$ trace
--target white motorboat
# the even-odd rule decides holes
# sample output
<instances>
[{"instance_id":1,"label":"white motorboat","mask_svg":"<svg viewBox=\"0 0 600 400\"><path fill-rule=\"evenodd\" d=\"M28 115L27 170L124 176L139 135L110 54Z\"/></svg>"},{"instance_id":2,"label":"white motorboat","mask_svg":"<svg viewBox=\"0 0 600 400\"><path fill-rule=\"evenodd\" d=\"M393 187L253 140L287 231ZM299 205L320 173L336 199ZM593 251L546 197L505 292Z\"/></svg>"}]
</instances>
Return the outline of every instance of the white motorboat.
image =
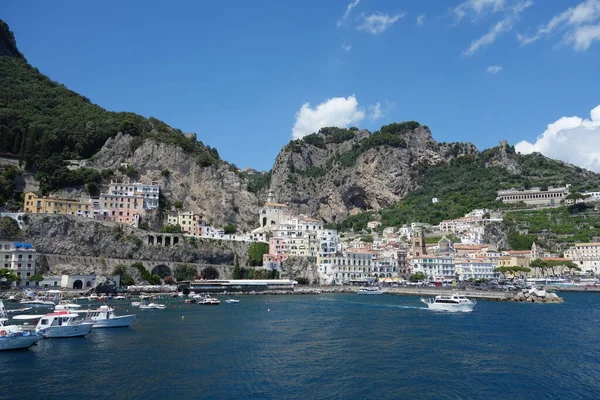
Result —
<instances>
[{"instance_id":1,"label":"white motorboat","mask_svg":"<svg viewBox=\"0 0 600 400\"><path fill-rule=\"evenodd\" d=\"M7 301L10 302L16 302L18 301L16 297L13 295L12 295L8 297Z\"/></svg>"},{"instance_id":2,"label":"white motorboat","mask_svg":"<svg viewBox=\"0 0 600 400\"><path fill-rule=\"evenodd\" d=\"M380 288L376 287L360 287L357 293L357 294L364 295L379 295L383 294L382 290Z\"/></svg>"},{"instance_id":3,"label":"white motorboat","mask_svg":"<svg viewBox=\"0 0 600 400\"><path fill-rule=\"evenodd\" d=\"M138 307L142 305L143 303L139 301L135 301L131 303L131 306Z\"/></svg>"},{"instance_id":4,"label":"white motorboat","mask_svg":"<svg viewBox=\"0 0 600 400\"><path fill-rule=\"evenodd\" d=\"M6 314L6 310L2 301L0 299L0 350L9 350L26 349L36 344L39 340L39 336L34 331L22 329L22 327L17 325L11 325Z\"/></svg>"},{"instance_id":5,"label":"white motorboat","mask_svg":"<svg viewBox=\"0 0 600 400\"><path fill-rule=\"evenodd\" d=\"M76 310L82 307L81 306L81 305L69 302L70 301L64 300L59 302L59 304L54 307L55 312L56 311L67 310Z\"/></svg>"},{"instance_id":6,"label":"white motorboat","mask_svg":"<svg viewBox=\"0 0 600 400\"><path fill-rule=\"evenodd\" d=\"M220 300L216 299L218 298L210 297L204 297L200 302L199 300L198 304L203 305L218 305L220 304Z\"/></svg>"},{"instance_id":7,"label":"white motorboat","mask_svg":"<svg viewBox=\"0 0 600 400\"><path fill-rule=\"evenodd\" d=\"M49 306L53 307L56 306L56 303L52 301L48 300L23 300L19 302L21 303L20 304L35 306L45 307Z\"/></svg>"},{"instance_id":8,"label":"white motorboat","mask_svg":"<svg viewBox=\"0 0 600 400\"><path fill-rule=\"evenodd\" d=\"M131 323L135 317L135 315L129 315L117 316L114 311L114 309L106 305L102 305L97 309L93 310L81 311L79 312L86 312L86 320L93 322L93 328L108 328L125 327L129 327Z\"/></svg>"},{"instance_id":9,"label":"white motorboat","mask_svg":"<svg viewBox=\"0 0 600 400\"><path fill-rule=\"evenodd\" d=\"M155 303L150 303L148 304L142 304L138 307L141 309L165 309L167 305Z\"/></svg>"},{"instance_id":10,"label":"white motorboat","mask_svg":"<svg viewBox=\"0 0 600 400\"><path fill-rule=\"evenodd\" d=\"M227 304L236 304L240 302L240 300L229 298L231 299L226 299L224 302Z\"/></svg>"},{"instance_id":11,"label":"white motorboat","mask_svg":"<svg viewBox=\"0 0 600 400\"><path fill-rule=\"evenodd\" d=\"M37 332L42 334L44 338L60 338L79 337L84 336L90 332L93 324L90 322L85 322L78 318L80 317L71 311L64 310L43 315L17 315L12 319L19 320L38 320L35 328Z\"/></svg>"},{"instance_id":12,"label":"white motorboat","mask_svg":"<svg viewBox=\"0 0 600 400\"><path fill-rule=\"evenodd\" d=\"M464 296L457 293L458 292L454 292L450 295L438 295L433 299L425 299L421 298L421 301L427 305L429 309L439 311L464 312L472 312L477 301L473 301Z\"/></svg>"},{"instance_id":13,"label":"white motorboat","mask_svg":"<svg viewBox=\"0 0 600 400\"><path fill-rule=\"evenodd\" d=\"M118 295L112 298L115 300L126 300L126 296L122 295Z\"/></svg>"}]
</instances>

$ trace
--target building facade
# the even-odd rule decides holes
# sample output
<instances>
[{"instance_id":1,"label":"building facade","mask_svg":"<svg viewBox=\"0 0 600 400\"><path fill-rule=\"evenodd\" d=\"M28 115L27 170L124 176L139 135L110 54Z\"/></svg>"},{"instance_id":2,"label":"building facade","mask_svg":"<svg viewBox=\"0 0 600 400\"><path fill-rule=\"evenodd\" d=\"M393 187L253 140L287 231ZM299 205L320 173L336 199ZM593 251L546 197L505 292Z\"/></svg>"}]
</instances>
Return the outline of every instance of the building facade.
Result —
<instances>
[{"instance_id":1,"label":"building facade","mask_svg":"<svg viewBox=\"0 0 600 400\"><path fill-rule=\"evenodd\" d=\"M504 203L514 203L523 202L529 205L558 205L564 200L569 193L570 184L564 187L550 187L546 190L542 190L541 188L532 188L527 190L523 189L514 189L498 191L498 195L497 199L502 201Z\"/></svg>"},{"instance_id":2,"label":"building facade","mask_svg":"<svg viewBox=\"0 0 600 400\"><path fill-rule=\"evenodd\" d=\"M39 196L33 192L29 192L25 194L23 210L27 213L38 214L50 214L73 215L77 215L87 217L93 217L92 206L91 202L89 200L85 201L72 199L64 199L52 197Z\"/></svg>"},{"instance_id":3,"label":"building facade","mask_svg":"<svg viewBox=\"0 0 600 400\"><path fill-rule=\"evenodd\" d=\"M27 279L35 274L36 252L31 243L25 243L2 240L0 243L0 255L1 267L8 269L20 279L12 284L15 286L35 286L35 282L31 282Z\"/></svg>"}]
</instances>

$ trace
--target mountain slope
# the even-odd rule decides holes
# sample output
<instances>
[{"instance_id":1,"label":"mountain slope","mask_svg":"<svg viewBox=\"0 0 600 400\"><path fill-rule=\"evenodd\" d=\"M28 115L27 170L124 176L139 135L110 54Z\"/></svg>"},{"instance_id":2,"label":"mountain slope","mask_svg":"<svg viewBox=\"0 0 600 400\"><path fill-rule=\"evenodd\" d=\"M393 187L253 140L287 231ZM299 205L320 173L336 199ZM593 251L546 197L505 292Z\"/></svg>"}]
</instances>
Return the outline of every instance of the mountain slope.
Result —
<instances>
[{"instance_id":1,"label":"mountain slope","mask_svg":"<svg viewBox=\"0 0 600 400\"><path fill-rule=\"evenodd\" d=\"M420 166L443 164L459 156L477 153L475 146L469 143L440 144L432 138L430 129L415 122L386 125L374 133L351 129L323 128L319 132L291 142L277 156L272 172L271 188L281 202L288 202L296 211L319 216L328 223L338 221L352 213L368 210L377 210L392 206L417 187L416 180Z\"/></svg>"}]
</instances>

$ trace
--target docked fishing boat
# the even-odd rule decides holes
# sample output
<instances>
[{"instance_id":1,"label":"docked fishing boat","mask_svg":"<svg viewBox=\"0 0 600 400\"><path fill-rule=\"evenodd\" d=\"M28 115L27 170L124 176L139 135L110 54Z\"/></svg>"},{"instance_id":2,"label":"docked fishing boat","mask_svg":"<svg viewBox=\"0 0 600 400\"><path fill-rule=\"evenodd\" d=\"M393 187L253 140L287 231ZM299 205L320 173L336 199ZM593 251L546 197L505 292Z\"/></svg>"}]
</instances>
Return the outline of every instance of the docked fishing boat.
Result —
<instances>
[{"instance_id":1,"label":"docked fishing boat","mask_svg":"<svg viewBox=\"0 0 600 400\"><path fill-rule=\"evenodd\" d=\"M81 308L81 305L73 303L70 302L66 300L61 300L54 308L55 311L70 310L76 310Z\"/></svg>"},{"instance_id":2,"label":"docked fishing boat","mask_svg":"<svg viewBox=\"0 0 600 400\"><path fill-rule=\"evenodd\" d=\"M357 293L357 294L362 295L379 295L383 294L382 290L380 288L376 287L360 287Z\"/></svg>"},{"instance_id":3,"label":"docked fishing boat","mask_svg":"<svg viewBox=\"0 0 600 400\"><path fill-rule=\"evenodd\" d=\"M205 297L197 304L204 305L218 305L220 304L220 300L216 299L218 298L210 297Z\"/></svg>"},{"instance_id":4,"label":"docked fishing boat","mask_svg":"<svg viewBox=\"0 0 600 400\"><path fill-rule=\"evenodd\" d=\"M227 304L236 304L240 302L240 300L229 298L231 299L226 299L224 302Z\"/></svg>"},{"instance_id":5,"label":"docked fishing boat","mask_svg":"<svg viewBox=\"0 0 600 400\"><path fill-rule=\"evenodd\" d=\"M462 312L469 312L473 311L476 301L468 299L468 298L455 292L450 295L438 295L431 299L427 299L421 298L421 301L427 305L429 309L439 311Z\"/></svg>"},{"instance_id":6,"label":"docked fishing boat","mask_svg":"<svg viewBox=\"0 0 600 400\"><path fill-rule=\"evenodd\" d=\"M138 307L141 309L165 309L167 305L155 303L150 303L148 304L142 304Z\"/></svg>"},{"instance_id":7,"label":"docked fishing boat","mask_svg":"<svg viewBox=\"0 0 600 400\"><path fill-rule=\"evenodd\" d=\"M24 329L20 326L10 324L3 302L0 299L0 350L9 350L26 349L36 344L39 340L39 336L33 331Z\"/></svg>"},{"instance_id":8,"label":"docked fishing boat","mask_svg":"<svg viewBox=\"0 0 600 400\"><path fill-rule=\"evenodd\" d=\"M86 312L86 320L93 323L93 328L106 328L129 327L135 316L135 314L129 315L117 316L114 311L114 309L106 305L102 305L97 309L93 310L79 311L82 312Z\"/></svg>"},{"instance_id":9,"label":"docked fishing boat","mask_svg":"<svg viewBox=\"0 0 600 400\"><path fill-rule=\"evenodd\" d=\"M86 322L80 319L78 314L65 310L43 315L18 315L13 318L14 320L37 321L35 328L36 332L41 333L44 338L61 338L80 337L84 336L90 332L93 324L90 322Z\"/></svg>"}]
</instances>

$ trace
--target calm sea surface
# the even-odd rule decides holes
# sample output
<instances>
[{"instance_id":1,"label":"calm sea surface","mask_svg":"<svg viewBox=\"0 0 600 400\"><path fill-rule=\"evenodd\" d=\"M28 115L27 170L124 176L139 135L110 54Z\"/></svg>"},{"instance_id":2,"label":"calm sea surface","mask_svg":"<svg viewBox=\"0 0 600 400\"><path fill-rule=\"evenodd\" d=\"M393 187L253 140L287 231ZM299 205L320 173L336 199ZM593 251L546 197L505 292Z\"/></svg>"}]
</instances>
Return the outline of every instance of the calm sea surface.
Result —
<instances>
[{"instance_id":1,"label":"calm sea surface","mask_svg":"<svg viewBox=\"0 0 600 400\"><path fill-rule=\"evenodd\" d=\"M434 313L423 308L417 297L337 295L299 296L240 296L240 304L222 304L217 307L184 305L182 300L165 299L167 310L140 310L121 302L117 307L119 313L136 312L138 317L133 328L94 330L87 338L45 340L28 351L0 353L0 399L155 399L174 398L197 399L600 399L600 294L565 293L565 304L551 305L505 303L480 301L472 314Z\"/></svg>"}]
</instances>

